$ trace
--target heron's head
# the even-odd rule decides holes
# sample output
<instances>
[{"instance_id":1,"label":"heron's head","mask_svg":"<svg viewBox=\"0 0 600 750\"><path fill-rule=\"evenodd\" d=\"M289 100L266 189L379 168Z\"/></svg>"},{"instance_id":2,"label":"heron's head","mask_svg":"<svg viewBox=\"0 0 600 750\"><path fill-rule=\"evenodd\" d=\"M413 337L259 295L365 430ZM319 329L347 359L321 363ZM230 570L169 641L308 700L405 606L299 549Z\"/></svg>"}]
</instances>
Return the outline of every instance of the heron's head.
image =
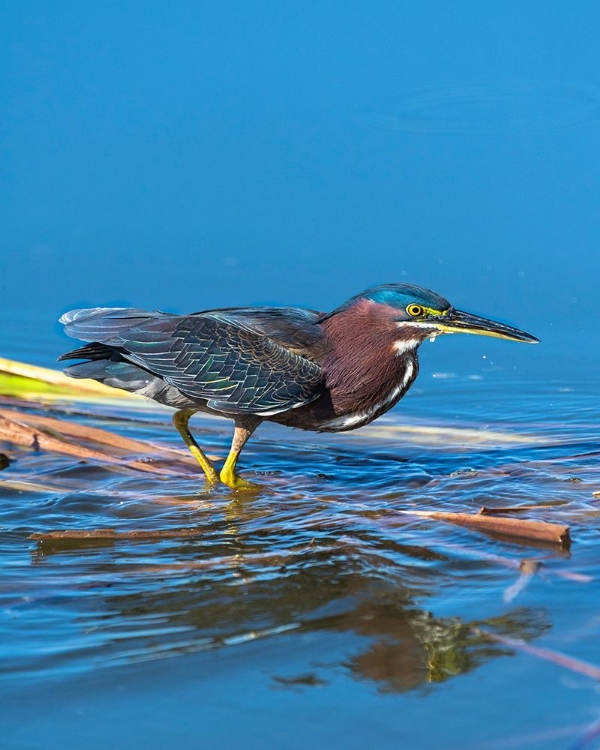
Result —
<instances>
[{"instance_id":1,"label":"heron's head","mask_svg":"<svg viewBox=\"0 0 600 750\"><path fill-rule=\"evenodd\" d=\"M452 306L448 300L434 292L414 285L401 283L381 285L370 289L354 297L342 307L348 309L357 304L369 304L374 314L386 318L390 324L398 326L398 341L411 341L420 343L424 340L445 333L468 333L528 343L538 343L538 339L523 331L503 323L458 310Z\"/></svg>"}]
</instances>

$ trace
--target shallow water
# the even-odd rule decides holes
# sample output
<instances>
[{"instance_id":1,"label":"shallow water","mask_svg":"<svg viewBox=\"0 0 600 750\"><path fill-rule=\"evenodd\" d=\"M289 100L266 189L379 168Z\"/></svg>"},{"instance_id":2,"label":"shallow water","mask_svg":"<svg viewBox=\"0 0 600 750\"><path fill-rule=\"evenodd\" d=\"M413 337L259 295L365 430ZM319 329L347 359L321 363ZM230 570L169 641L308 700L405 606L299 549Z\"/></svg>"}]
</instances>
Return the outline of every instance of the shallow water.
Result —
<instances>
[{"instance_id":1,"label":"shallow water","mask_svg":"<svg viewBox=\"0 0 600 750\"><path fill-rule=\"evenodd\" d=\"M592 492L600 489L599 409L592 386L583 375L540 379L521 370L423 372L412 392L395 411L361 432L323 437L264 425L244 452L242 469L265 488L256 496L207 489L189 474L164 478L22 449L3 448L14 462L0 474L1 528L2 736L11 748L84 746L89 747L243 747L367 746L376 733L378 747L570 747L600 716L598 682L569 668L482 637L478 627L600 665L600 634L598 540L600 513ZM475 512L481 505L501 507L537 504L527 517L571 525L572 549L520 543L401 513L412 508ZM48 408L90 424L161 444L179 445L166 409L57 405ZM34 530L108 528L124 531L197 528L197 536L165 539L39 543L27 539ZM194 432L210 455L225 455L229 423L195 416ZM518 572L522 559L544 561L535 575Z\"/></svg>"}]
</instances>

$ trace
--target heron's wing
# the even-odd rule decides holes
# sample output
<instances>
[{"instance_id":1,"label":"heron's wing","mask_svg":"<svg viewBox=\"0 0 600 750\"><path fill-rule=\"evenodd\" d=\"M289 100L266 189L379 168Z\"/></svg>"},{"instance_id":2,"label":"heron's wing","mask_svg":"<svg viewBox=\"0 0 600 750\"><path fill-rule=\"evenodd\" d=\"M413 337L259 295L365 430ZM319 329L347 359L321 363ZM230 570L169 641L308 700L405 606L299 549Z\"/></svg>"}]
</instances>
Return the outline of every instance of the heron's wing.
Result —
<instances>
[{"instance_id":1,"label":"heron's wing","mask_svg":"<svg viewBox=\"0 0 600 750\"><path fill-rule=\"evenodd\" d=\"M219 411L269 416L310 403L321 395L324 388L322 371L318 365L251 327L218 311L185 316L112 309L105 311L104 321L99 310L90 311L88 331L83 310L63 316L68 333L84 340L98 342L115 348L123 358L159 376L190 398L196 400L207 400L209 406Z\"/></svg>"},{"instance_id":2,"label":"heron's wing","mask_svg":"<svg viewBox=\"0 0 600 750\"><path fill-rule=\"evenodd\" d=\"M239 327L246 328L269 337L274 341L297 353L310 356L324 341L324 333L322 328L315 324L322 318L323 313L299 308L281 307L248 307L246 308L230 308L210 311L201 314L207 314L226 323L230 323Z\"/></svg>"},{"instance_id":3,"label":"heron's wing","mask_svg":"<svg viewBox=\"0 0 600 750\"><path fill-rule=\"evenodd\" d=\"M177 316L162 312L141 310L133 308L111 308L100 307L96 308L76 309L63 314L59 322L63 324L65 333L70 337L84 341L110 344L111 338L120 331L151 320L173 318Z\"/></svg>"},{"instance_id":4,"label":"heron's wing","mask_svg":"<svg viewBox=\"0 0 600 750\"><path fill-rule=\"evenodd\" d=\"M248 329L269 337L274 341L298 353L306 353L323 342L324 336L323 329L316 324L322 317L324 313L299 308L281 307L236 307L211 310L190 314L189 318L209 316L238 327ZM182 316L156 311L149 311L132 308L91 308L74 310L64 314L59 321L65 325L65 334L84 341L108 343L112 335L133 325L156 319L178 318Z\"/></svg>"}]
</instances>

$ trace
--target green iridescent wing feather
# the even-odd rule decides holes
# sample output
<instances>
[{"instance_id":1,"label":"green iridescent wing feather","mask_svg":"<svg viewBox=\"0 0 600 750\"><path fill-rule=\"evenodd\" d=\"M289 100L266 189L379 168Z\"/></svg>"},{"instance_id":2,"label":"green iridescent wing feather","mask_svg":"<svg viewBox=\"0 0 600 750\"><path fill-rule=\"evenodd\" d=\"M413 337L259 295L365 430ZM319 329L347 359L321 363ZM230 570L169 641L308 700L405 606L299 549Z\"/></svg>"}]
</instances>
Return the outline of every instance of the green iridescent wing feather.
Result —
<instances>
[{"instance_id":1,"label":"green iridescent wing feather","mask_svg":"<svg viewBox=\"0 0 600 750\"><path fill-rule=\"evenodd\" d=\"M299 346L295 340L292 345L295 351L265 334L270 326L270 316L265 314L260 331L248 314L235 316L235 311L217 311L186 316L147 312L145 318L142 311L93 310L68 313L63 319L68 335L112 347L124 359L160 377L193 400L206 400L210 407L223 412L271 415L296 408L315 400L323 392L323 376L319 366L297 352ZM299 310L307 332L317 314ZM286 338L282 333L282 320L272 324L277 339ZM307 333L302 337L308 341L321 333Z\"/></svg>"}]
</instances>

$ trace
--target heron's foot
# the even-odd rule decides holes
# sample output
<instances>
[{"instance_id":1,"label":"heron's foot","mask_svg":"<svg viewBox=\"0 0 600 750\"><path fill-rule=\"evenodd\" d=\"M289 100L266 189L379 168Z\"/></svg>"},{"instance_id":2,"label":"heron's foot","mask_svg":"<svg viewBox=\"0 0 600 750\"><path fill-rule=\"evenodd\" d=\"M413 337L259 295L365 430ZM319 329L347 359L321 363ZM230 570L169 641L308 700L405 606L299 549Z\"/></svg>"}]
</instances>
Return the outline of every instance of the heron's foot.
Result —
<instances>
[{"instance_id":1,"label":"heron's foot","mask_svg":"<svg viewBox=\"0 0 600 750\"><path fill-rule=\"evenodd\" d=\"M208 486L218 485L219 481L219 475L208 459L206 457L202 451L197 446L191 445L190 450L191 452L198 461L206 478L206 482Z\"/></svg>"},{"instance_id":2,"label":"heron's foot","mask_svg":"<svg viewBox=\"0 0 600 750\"><path fill-rule=\"evenodd\" d=\"M236 473L224 466L220 474L220 481L224 484L232 489L242 491L258 491L262 489L261 485L244 479Z\"/></svg>"},{"instance_id":3,"label":"heron's foot","mask_svg":"<svg viewBox=\"0 0 600 750\"><path fill-rule=\"evenodd\" d=\"M182 409L176 412L173 416L173 423L191 452L198 462L205 475L207 483L210 487L219 483L219 475L215 468L195 440L188 428L189 419L195 411Z\"/></svg>"}]
</instances>

